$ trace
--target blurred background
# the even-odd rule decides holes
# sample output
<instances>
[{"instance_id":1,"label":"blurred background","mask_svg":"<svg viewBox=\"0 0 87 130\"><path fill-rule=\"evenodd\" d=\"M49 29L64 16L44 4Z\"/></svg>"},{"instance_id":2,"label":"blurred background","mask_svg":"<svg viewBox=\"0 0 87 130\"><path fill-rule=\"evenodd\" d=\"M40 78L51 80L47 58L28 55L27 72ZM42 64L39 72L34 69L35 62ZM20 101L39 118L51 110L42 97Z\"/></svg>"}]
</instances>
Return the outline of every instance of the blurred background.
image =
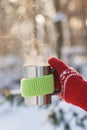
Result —
<instances>
[{"instance_id":1,"label":"blurred background","mask_svg":"<svg viewBox=\"0 0 87 130\"><path fill-rule=\"evenodd\" d=\"M74 67L87 81L87 0L28 0L20 0L22 1L14 0L0 0L0 59L0 130L26 130L30 129L43 130L51 129L49 130L71 130L75 129L80 130L87 130L87 113L81 109L58 99L58 97L53 96L53 102L50 106L37 107L25 106L24 100L21 96L20 91L20 81L23 76L23 65L30 65L47 64L48 57L55 56L63 60L67 65Z\"/></svg>"}]
</instances>

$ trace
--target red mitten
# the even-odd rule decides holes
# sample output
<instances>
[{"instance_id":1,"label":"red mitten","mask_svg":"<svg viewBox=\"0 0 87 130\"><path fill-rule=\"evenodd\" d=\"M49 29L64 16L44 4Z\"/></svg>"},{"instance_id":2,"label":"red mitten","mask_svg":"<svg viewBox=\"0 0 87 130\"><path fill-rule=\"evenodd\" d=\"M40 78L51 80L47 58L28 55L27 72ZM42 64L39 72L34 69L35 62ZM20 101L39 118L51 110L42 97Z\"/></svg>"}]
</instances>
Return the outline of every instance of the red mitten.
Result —
<instances>
[{"instance_id":1,"label":"red mitten","mask_svg":"<svg viewBox=\"0 0 87 130\"><path fill-rule=\"evenodd\" d=\"M48 62L56 71L56 73L54 73L54 78L56 87L54 88L58 89L61 88L61 90L60 94L57 94L60 96L67 102L80 107L87 111L87 83L75 69L71 68L65 64L64 63L64 62L60 60L55 58L56 57L53 57L49 59Z\"/></svg>"}]
</instances>

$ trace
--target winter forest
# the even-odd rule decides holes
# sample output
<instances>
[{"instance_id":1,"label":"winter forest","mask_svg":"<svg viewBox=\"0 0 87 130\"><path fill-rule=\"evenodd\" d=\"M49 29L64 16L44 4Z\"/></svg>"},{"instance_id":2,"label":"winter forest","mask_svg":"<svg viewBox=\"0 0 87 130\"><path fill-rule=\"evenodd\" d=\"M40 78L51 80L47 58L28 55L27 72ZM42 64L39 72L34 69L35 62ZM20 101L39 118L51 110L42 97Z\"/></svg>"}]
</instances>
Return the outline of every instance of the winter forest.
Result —
<instances>
[{"instance_id":1,"label":"winter forest","mask_svg":"<svg viewBox=\"0 0 87 130\"><path fill-rule=\"evenodd\" d=\"M52 97L53 102L47 106L34 107L30 106L26 106L23 98L20 92L20 82L24 75L23 66L28 65L40 65L47 64L48 57L55 56L63 60L66 64L73 67L83 76L86 81L87 79L87 0L0 0L0 130L27 130L31 129L42 130L87 130L87 112L86 112L79 108L67 103L55 96Z\"/></svg>"}]
</instances>

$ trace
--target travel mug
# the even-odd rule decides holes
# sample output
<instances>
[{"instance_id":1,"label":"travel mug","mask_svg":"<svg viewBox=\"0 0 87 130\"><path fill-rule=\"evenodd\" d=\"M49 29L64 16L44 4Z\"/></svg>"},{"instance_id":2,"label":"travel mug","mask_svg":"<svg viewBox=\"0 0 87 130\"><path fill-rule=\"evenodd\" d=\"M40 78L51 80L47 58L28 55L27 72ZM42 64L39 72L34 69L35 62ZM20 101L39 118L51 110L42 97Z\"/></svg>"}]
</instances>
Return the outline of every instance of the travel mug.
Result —
<instances>
[{"instance_id":1,"label":"travel mug","mask_svg":"<svg viewBox=\"0 0 87 130\"><path fill-rule=\"evenodd\" d=\"M53 93L54 89L54 84L53 77L51 77L53 74L51 74L51 69L49 65L45 65L47 66L24 66L24 75L25 79L29 79L28 83L30 84L30 85L35 83L35 88L36 86L38 90L38 84L40 88L41 87L47 87L48 90L48 87L49 87L51 93L51 90ZM51 96L53 96L49 93L45 95L34 96L36 95L32 96L33 95L28 96L24 96L25 103L28 105L46 105L51 103ZM33 94L34 89L32 91L31 85L29 89L30 92L31 90ZM40 80L37 84L36 80L39 80ZM45 84L47 85L47 84L51 86L49 86L45 86ZM30 83L31 81L32 79L32 83ZM43 81L40 81L42 80L43 78ZM27 87L25 86L24 86L25 88ZM46 79L47 78L48 78L50 79ZM43 94L42 90L41 91ZM32 86L34 87L34 85ZM44 89L43 91L45 91ZM52 81L51 79L52 78Z\"/></svg>"}]
</instances>

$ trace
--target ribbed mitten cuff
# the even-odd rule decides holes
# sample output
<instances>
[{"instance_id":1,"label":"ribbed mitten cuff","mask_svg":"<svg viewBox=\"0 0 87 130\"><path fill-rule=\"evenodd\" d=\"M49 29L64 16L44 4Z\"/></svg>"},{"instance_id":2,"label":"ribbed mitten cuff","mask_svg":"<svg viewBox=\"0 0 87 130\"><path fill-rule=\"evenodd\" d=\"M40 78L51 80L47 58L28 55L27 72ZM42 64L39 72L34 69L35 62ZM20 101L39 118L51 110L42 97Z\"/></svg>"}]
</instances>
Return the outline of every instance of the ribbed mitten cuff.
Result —
<instances>
[{"instance_id":1,"label":"ribbed mitten cuff","mask_svg":"<svg viewBox=\"0 0 87 130\"><path fill-rule=\"evenodd\" d=\"M62 72L60 76L60 78L62 90L60 94L61 97L67 102L75 105L80 107L81 108L82 108L87 111L87 82L83 80L83 79L75 70L70 68L71 69L68 69Z\"/></svg>"}]
</instances>

